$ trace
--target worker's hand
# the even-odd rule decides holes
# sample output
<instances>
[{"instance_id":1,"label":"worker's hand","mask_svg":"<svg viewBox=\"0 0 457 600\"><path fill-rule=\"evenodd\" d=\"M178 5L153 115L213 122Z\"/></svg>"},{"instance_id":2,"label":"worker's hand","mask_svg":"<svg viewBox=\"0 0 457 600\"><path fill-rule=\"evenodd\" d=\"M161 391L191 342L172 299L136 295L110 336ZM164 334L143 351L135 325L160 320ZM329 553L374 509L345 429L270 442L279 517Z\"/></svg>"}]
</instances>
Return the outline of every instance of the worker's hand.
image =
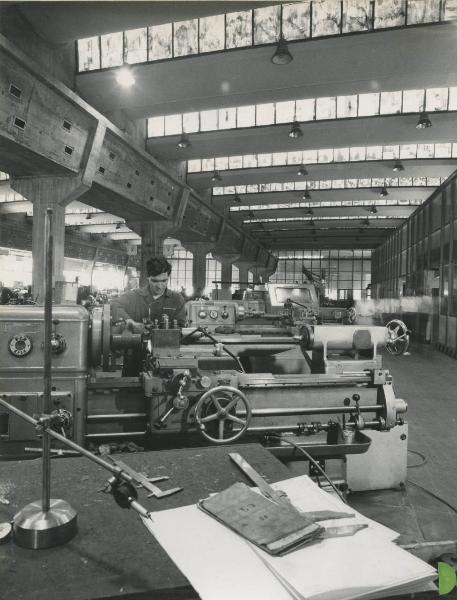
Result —
<instances>
[{"instance_id":1,"label":"worker's hand","mask_svg":"<svg viewBox=\"0 0 457 600\"><path fill-rule=\"evenodd\" d=\"M132 332L133 333L140 333L140 334L144 333L145 329L144 325L141 323L137 322L132 319L126 319L125 323L126 329Z\"/></svg>"}]
</instances>

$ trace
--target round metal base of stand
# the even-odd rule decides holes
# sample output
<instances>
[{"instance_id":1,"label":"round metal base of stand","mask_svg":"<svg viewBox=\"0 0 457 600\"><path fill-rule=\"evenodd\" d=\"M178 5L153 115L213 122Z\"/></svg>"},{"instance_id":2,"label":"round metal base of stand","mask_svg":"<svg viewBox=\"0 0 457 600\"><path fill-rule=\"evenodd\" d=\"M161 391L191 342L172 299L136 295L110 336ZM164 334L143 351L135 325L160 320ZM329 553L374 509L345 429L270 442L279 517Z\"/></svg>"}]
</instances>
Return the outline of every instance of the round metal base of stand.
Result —
<instances>
[{"instance_id":1,"label":"round metal base of stand","mask_svg":"<svg viewBox=\"0 0 457 600\"><path fill-rule=\"evenodd\" d=\"M50 511L42 512L42 501L36 501L27 505L13 517L13 534L15 543L20 546L32 549L41 549L63 544L70 540L77 533L77 513L66 501L59 499L50 499Z\"/></svg>"}]
</instances>

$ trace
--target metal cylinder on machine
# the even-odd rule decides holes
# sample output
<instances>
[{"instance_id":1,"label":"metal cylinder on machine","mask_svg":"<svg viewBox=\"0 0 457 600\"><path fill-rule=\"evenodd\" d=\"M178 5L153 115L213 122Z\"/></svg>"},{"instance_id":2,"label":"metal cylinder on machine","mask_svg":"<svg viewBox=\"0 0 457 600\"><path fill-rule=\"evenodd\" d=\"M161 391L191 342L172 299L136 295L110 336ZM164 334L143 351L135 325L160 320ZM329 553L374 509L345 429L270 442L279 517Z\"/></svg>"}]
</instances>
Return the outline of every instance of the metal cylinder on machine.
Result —
<instances>
[{"instance_id":1,"label":"metal cylinder on machine","mask_svg":"<svg viewBox=\"0 0 457 600\"><path fill-rule=\"evenodd\" d=\"M387 328L382 326L348 325L343 326L339 325L305 325L300 328L298 337L303 350L311 350L324 347L328 349L341 351L357 349L382 348L386 346L389 340Z\"/></svg>"}]
</instances>

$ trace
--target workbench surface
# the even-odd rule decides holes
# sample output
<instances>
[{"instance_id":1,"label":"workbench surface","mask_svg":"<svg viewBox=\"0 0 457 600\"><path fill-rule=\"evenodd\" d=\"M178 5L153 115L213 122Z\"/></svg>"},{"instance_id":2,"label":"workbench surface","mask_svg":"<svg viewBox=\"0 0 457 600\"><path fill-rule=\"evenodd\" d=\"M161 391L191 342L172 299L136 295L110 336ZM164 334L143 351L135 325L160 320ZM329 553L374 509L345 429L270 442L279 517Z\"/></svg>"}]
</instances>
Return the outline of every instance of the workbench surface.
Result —
<instances>
[{"instance_id":1,"label":"workbench surface","mask_svg":"<svg viewBox=\"0 0 457 600\"><path fill-rule=\"evenodd\" d=\"M106 470L85 458L59 458L51 460L52 474L51 497L68 501L78 513L78 534L64 545L42 550L32 550L21 548L10 541L0 546L0 600L88 600L107 598L162 600L199 598L190 584L144 526L136 512L119 508L111 496L99 492L111 475ZM285 466L257 443L219 447L207 447L114 455L131 467L150 476L168 475L170 480L156 484L163 489L179 486L184 490L164 499L148 498L144 490L139 490L138 501L151 511L167 509L194 503L212 492L220 491L237 481L250 483L228 457L228 452L239 452L254 468L271 482L289 478L291 474ZM9 506L0 502L0 521L10 521L15 513L29 503L41 498L41 458L27 461L0 462L0 496L9 501Z\"/></svg>"}]
</instances>

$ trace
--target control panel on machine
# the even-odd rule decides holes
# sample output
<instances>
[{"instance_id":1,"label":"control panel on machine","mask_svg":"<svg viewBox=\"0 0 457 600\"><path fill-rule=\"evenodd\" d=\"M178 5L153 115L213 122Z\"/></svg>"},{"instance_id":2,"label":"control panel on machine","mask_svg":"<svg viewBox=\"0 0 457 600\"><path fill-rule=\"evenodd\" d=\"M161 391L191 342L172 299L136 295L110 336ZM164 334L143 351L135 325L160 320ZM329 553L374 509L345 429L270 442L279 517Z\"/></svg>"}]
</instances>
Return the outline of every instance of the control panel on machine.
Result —
<instances>
[{"instance_id":1,"label":"control panel on machine","mask_svg":"<svg viewBox=\"0 0 457 600\"><path fill-rule=\"evenodd\" d=\"M191 301L187 303L187 313L188 325L192 327L214 327L222 325L227 325L234 326L236 321L236 307L235 303L227 303L204 301L206 302L196 301Z\"/></svg>"}]
</instances>

